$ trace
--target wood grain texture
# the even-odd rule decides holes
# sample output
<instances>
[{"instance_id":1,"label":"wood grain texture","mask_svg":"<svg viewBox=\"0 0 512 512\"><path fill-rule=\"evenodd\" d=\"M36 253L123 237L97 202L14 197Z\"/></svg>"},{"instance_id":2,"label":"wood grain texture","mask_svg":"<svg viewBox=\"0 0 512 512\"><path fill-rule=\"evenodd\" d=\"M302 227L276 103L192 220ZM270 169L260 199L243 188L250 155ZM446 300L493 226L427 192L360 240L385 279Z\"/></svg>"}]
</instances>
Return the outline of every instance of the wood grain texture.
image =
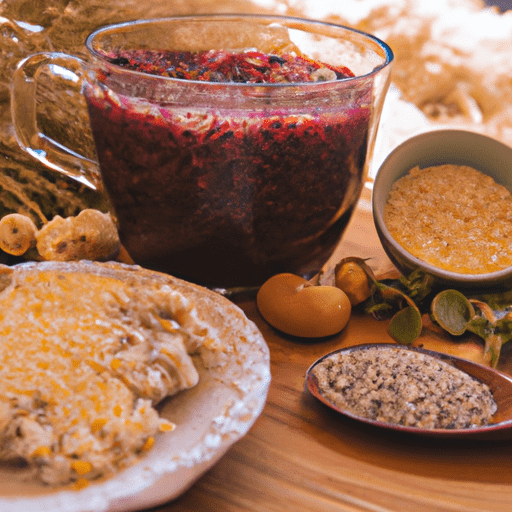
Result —
<instances>
[{"instance_id":1,"label":"wood grain texture","mask_svg":"<svg viewBox=\"0 0 512 512\"><path fill-rule=\"evenodd\" d=\"M346 329L340 334L331 338L308 342L281 336L262 320L253 301L246 299L238 304L260 328L270 348L272 380L266 407L247 436L241 440L205 475L176 501L154 508L152 512L277 512L284 511L353 512L366 511L379 512L456 511L472 512L512 510L512 442L439 440L399 434L359 423L335 413L314 399L304 388L304 377L308 368L317 358L339 347L372 342L390 342L385 324L363 315L353 315ZM387 262L375 234L367 201L369 193L367 190L337 253L343 255L374 256L374 263L386 268Z\"/></svg>"}]
</instances>

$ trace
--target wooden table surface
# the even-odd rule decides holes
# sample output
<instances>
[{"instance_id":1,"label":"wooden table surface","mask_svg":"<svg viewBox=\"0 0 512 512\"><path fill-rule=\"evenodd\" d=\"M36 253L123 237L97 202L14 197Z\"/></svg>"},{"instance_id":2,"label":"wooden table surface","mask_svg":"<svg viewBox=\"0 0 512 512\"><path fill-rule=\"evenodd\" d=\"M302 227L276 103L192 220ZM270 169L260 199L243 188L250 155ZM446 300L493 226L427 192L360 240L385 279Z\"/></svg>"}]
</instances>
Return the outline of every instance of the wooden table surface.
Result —
<instances>
[{"instance_id":1,"label":"wooden table surface","mask_svg":"<svg viewBox=\"0 0 512 512\"><path fill-rule=\"evenodd\" d=\"M261 330L270 348L272 380L266 406L249 433L234 445L220 461L177 500L153 509L153 512L318 511L426 512L431 511L512 511L512 441L471 441L437 440L396 433L366 425L338 415L318 402L304 390L305 371L317 358L339 347L370 342L389 342L385 323L363 315L353 315L344 331L337 336L319 341L301 342L278 335L260 316L253 300L245 299L238 304ZM372 264L385 266L389 263L374 232L367 190L338 250L339 254L374 258Z\"/></svg>"}]
</instances>

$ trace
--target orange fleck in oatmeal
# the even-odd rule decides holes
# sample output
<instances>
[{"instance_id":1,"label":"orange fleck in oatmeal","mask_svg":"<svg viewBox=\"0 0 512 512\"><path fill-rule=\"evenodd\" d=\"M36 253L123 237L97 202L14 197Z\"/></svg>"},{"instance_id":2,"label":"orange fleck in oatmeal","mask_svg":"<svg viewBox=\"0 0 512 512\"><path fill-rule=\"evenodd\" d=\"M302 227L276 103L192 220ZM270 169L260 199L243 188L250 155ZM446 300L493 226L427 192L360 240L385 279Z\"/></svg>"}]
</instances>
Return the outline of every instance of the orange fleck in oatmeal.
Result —
<instances>
[{"instance_id":1,"label":"orange fleck in oatmeal","mask_svg":"<svg viewBox=\"0 0 512 512\"><path fill-rule=\"evenodd\" d=\"M394 184L384 210L385 223L395 240L414 256L441 269L464 274L481 274L497 271L512 265L512 195L507 189L483 173L470 167L447 164L421 169L417 166Z\"/></svg>"}]
</instances>

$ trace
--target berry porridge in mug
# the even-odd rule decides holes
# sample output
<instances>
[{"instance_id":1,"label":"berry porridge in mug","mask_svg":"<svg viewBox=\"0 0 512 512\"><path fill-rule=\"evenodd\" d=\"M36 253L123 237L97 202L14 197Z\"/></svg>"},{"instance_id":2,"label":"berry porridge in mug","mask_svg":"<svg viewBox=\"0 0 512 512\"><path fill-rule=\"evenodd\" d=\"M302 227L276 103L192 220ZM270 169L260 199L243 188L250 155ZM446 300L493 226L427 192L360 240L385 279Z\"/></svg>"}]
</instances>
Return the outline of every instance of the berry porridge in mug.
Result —
<instances>
[{"instance_id":1,"label":"berry porridge in mug","mask_svg":"<svg viewBox=\"0 0 512 512\"><path fill-rule=\"evenodd\" d=\"M340 26L290 18L234 15L230 16L201 16L135 22L102 28L90 35L86 44L92 56L92 64L86 64L82 87L87 103L102 179L114 206L123 245L136 263L203 284L224 287L255 286L277 272L294 272L310 278L326 262L341 237L364 184L383 99L387 88L392 52L377 38Z\"/></svg>"}]
</instances>

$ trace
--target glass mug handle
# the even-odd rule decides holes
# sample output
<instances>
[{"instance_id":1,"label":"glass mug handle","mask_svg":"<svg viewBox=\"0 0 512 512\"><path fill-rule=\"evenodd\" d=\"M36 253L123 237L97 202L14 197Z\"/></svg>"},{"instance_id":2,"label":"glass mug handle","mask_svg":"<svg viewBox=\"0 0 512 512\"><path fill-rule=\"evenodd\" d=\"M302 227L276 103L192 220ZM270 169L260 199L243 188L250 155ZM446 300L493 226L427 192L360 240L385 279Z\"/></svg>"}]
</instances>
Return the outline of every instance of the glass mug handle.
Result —
<instances>
[{"instance_id":1,"label":"glass mug handle","mask_svg":"<svg viewBox=\"0 0 512 512\"><path fill-rule=\"evenodd\" d=\"M60 144L39 131L36 118L36 107L37 81L42 67L46 67L55 75L72 83L74 87L81 89L86 71L86 63L79 58L67 54L55 52L44 52L31 55L20 62L14 72L11 84L11 107L12 119L18 143L22 149L51 169L61 173L81 183L94 190L103 190L98 163L83 156Z\"/></svg>"}]
</instances>

